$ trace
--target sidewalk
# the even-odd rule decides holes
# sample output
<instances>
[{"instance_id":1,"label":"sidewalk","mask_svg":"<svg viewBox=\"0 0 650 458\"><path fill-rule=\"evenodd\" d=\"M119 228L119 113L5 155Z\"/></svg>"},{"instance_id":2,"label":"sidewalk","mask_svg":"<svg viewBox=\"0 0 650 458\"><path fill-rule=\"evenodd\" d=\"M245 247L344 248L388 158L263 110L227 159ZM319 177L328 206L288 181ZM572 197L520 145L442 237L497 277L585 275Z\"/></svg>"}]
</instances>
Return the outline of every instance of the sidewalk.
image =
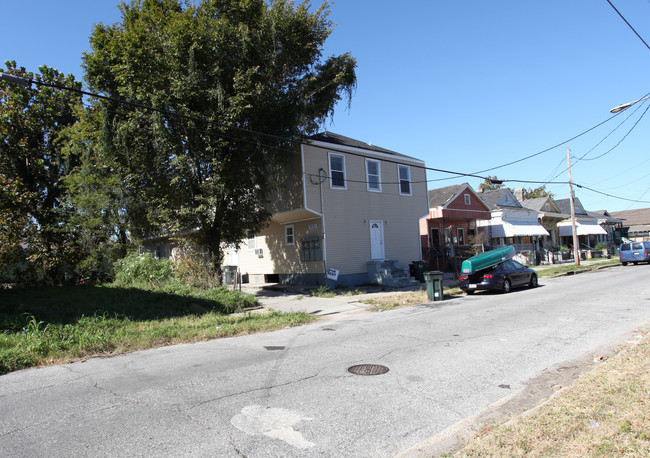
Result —
<instances>
[{"instance_id":1,"label":"sidewalk","mask_svg":"<svg viewBox=\"0 0 650 458\"><path fill-rule=\"evenodd\" d=\"M252 285L243 284L242 291L255 295L263 309L270 309L282 312L302 312L322 317L347 315L347 316L367 313L373 306L362 302L368 298L418 290L414 288L403 288L387 289L380 287L364 287L359 289L367 292L361 294L345 296L340 294L330 298L317 297L310 295L308 291L298 287L280 286L274 284ZM421 289L426 289L425 284L421 284Z\"/></svg>"},{"instance_id":2,"label":"sidewalk","mask_svg":"<svg viewBox=\"0 0 650 458\"><path fill-rule=\"evenodd\" d=\"M337 318L343 315L355 315L368 312L373 306L363 303L364 300L379 296L386 296L404 292L426 289L426 284L422 282L418 288L387 288L380 286L359 287L355 289L364 291L363 294L345 296L340 294L330 298L311 296L310 289L298 286L271 284L242 284L242 291L252 294L257 297L262 308L267 310L271 309L282 312L301 312L322 317L332 316ZM445 273L443 285L446 289L457 286L458 280L453 278L453 273ZM560 264L549 264L530 267L537 271L564 265L572 265L573 261ZM588 266L602 262L602 259L580 261L582 266Z\"/></svg>"}]
</instances>

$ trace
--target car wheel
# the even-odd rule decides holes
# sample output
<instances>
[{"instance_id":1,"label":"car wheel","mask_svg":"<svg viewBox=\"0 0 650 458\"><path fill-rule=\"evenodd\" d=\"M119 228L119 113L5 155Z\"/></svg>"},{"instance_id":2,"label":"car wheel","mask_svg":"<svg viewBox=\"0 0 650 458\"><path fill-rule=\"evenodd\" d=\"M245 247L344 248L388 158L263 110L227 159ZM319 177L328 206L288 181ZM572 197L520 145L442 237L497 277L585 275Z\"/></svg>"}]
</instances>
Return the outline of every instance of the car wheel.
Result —
<instances>
[{"instance_id":1,"label":"car wheel","mask_svg":"<svg viewBox=\"0 0 650 458\"><path fill-rule=\"evenodd\" d=\"M638 265L638 262L633 262L633 265Z\"/></svg>"},{"instance_id":2,"label":"car wheel","mask_svg":"<svg viewBox=\"0 0 650 458\"><path fill-rule=\"evenodd\" d=\"M505 279L503 285L503 293L509 293L511 290L511 283L509 279Z\"/></svg>"},{"instance_id":3,"label":"car wheel","mask_svg":"<svg viewBox=\"0 0 650 458\"><path fill-rule=\"evenodd\" d=\"M529 286L530 288L534 288L538 286L538 279L536 274L532 274L530 279Z\"/></svg>"},{"instance_id":4,"label":"car wheel","mask_svg":"<svg viewBox=\"0 0 650 458\"><path fill-rule=\"evenodd\" d=\"M623 267L624 266L627 266L627 262L622 262Z\"/></svg>"},{"instance_id":5,"label":"car wheel","mask_svg":"<svg viewBox=\"0 0 650 458\"><path fill-rule=\"evenodd\" d=\"M475 291L473 290L468 290L464 292L468 295L473 295Z\"/></svg>"}]
</instances>

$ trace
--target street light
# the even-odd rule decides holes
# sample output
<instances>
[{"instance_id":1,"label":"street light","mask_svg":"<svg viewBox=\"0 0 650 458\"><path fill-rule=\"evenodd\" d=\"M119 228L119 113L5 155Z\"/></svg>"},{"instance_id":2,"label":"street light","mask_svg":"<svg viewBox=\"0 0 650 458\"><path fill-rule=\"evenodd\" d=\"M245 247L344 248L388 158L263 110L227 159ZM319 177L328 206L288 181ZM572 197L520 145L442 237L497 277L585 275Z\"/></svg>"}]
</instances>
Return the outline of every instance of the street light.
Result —
<instances>
[{"instance_id":1,"label":"street light","mask_svg":"<svg viewBox=\"0 0 650 458\"><path fill-rule=\"evenodd\" d=\"M646 100L650 98L650 96L647 96L642 98L635 101L626 103L615 107L610 110L610 113L614 113L612 114L618 113L622 111L639 102Z\"/></svg>"},{"instance_id":2,"label":"street light","mask_svg":"<svg viewBox=\"0 0 650 458\"><path fill-rule=\"evenodd\" d=\"M25 87L31 87L31 81L27 78L3 72L0 72L0 80L2 80L16 84Z\"/></svg>"}]
</instances>

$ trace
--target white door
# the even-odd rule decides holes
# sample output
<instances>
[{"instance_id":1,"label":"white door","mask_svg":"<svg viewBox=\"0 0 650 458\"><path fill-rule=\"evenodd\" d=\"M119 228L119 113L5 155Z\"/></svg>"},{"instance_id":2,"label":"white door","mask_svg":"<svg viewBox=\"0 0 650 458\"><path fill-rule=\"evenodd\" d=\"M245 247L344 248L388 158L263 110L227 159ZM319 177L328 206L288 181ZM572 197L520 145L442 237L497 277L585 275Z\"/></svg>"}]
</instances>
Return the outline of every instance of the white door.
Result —
<instances>
[{"instance_id":1,"label":"white door","mask_svg":"<svg viewBox=\"0 0 650 458\"><path fill-rule=\"evenodd\" d=\"M384 259L385 254L384 247L384 240L383 221L371 220L370 223L370 231L371 253L371 259Z\"/></svg>"}]
</instances>

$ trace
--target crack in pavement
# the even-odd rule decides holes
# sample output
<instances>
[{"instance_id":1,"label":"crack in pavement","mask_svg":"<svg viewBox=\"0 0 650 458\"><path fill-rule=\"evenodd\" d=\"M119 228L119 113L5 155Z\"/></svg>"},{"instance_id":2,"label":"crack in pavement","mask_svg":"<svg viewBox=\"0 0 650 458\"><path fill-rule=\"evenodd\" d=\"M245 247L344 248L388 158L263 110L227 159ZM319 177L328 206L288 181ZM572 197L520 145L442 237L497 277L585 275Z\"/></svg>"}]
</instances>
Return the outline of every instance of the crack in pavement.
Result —
<instances>
[{"instance_id":1,"label":"crack in pavement","mask_svg":"<svg viewBox=\"0 0 650 458\"><path fill-rule=\"evenodd\" d=\"M319 372L313 375L309 376L299 379L280 384L273 385L256 388L226 395L207 400L194 405L187 410L191 410L213 402L238 396L257 392L271 390L277 388L284 387L299 383L315 378L319 376L321 372Z\"/></svg>"}]
</instances>

